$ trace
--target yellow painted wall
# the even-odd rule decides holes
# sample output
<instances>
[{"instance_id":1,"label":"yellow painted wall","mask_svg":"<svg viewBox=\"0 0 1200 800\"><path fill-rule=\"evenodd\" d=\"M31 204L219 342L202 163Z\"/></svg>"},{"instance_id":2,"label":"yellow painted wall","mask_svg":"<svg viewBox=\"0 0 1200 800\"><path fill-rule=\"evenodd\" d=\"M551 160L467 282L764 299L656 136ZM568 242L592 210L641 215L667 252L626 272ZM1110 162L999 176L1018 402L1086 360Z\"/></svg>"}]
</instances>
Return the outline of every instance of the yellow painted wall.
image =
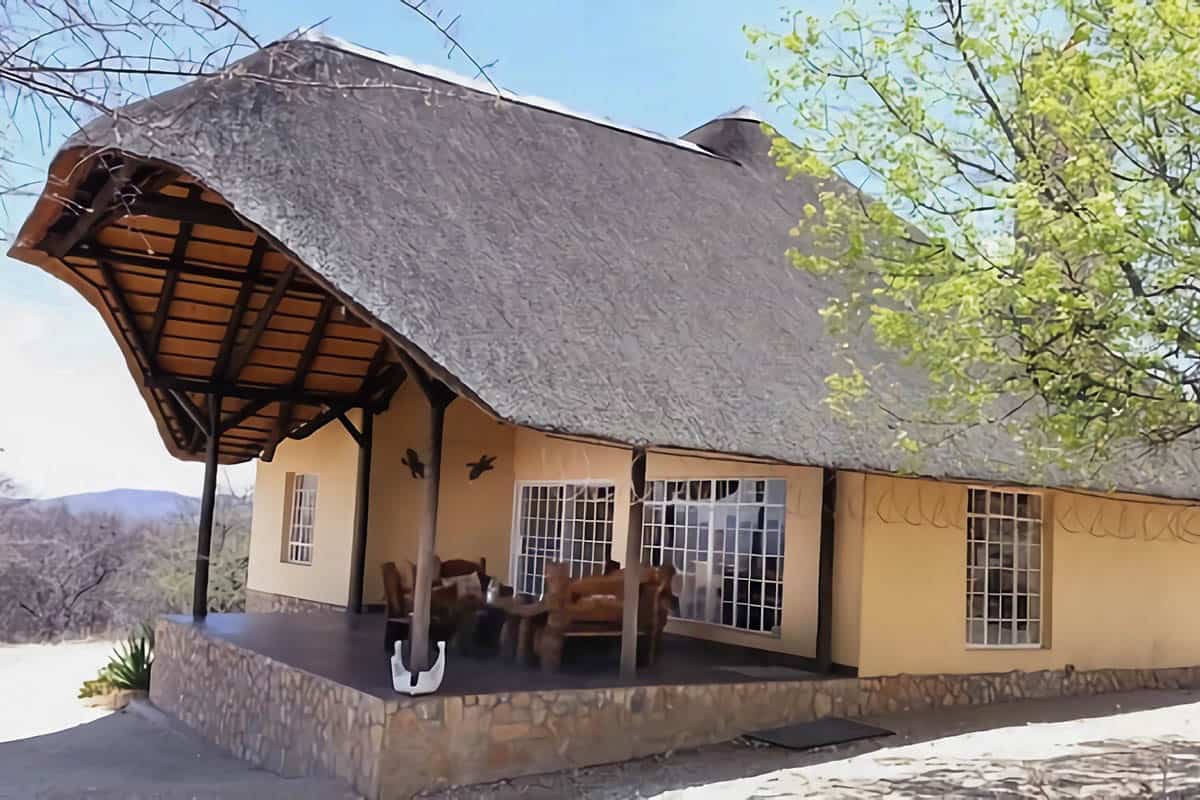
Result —
<instances>
[{"instance_id":1,"label":"yellow painted wall","mask_svg":"<svg viewBox=\"0 0 1200 800\"><path fill-rule=\"evenodd\" d=\"M345 605L348 595L348 587L358 450L355 443L339 424L326 426L307 439L282 442L272 463L257 461L247 585L254 590L294 596L325 603ZM285 564L282 559L288 503L285 496L289 473L305 473L318 475L312 565ZM351 417L357 422L357 412Z\"/></svg>"},{"instance_id":2,"label":"yellow painted wall","mask_svg":"<svg viewBox=\"0 0 1200 800\"><path fill-rule=\"evenodd\" d=\"M1049 634L1046 645L1037 649L968 649L965 643L966 486L881 476L866 477L859 674L959 673L1060 668L1070 664L1079 669L1168 667L1200 664L1200 638L1191 614L1200 596L1200 541L1200 512L1187 506L1149 503L1137 498L1102 498L1067 492L1048 492L1043 536L1049 542L1044 581L1049 587Z\"/></svg>"},{"instance_id":3,"label":"yellow painted wall","mask_svg":"<svg viewBox=\"0 0 1200 800\"><path fill-rule=\"evenodd\" d=\"M486 557L488 573L507 582L509 541L512 518L513 453L515 428L493 420L468 401L458 398L447 410L443 440L442 471L439 500L437 555L442 559L463 558L474 560ZM401 387L390 407L376 422L367 562L364 596L368 603L383 602L380 563L393 560L407 570L407 562L414 560L423 505L423 481L412 477L409 468L401 462L408 448L418 451L423 462L428 462L428 406L418 387L410 382ZM466 463L476 461L484 453L496 457L494 468L470 482Z\"/></svg>"},{"instance_id":4,"label":"yellow painted wall","mask_svg":"<svg viewBox=\"0 0 1200 800\"><path fill-rule=\"evenodd\" d=\"M248 586L253 589L342 605L347 602L357 471L358 447L341 425L331 423L306 440L282 442L272 463L258 462ZM514 428L494 421L467 400L458 399L447 410L443 444L443 467L439 501L439 537L437 552L442 559L486 557L488 572L507 581L512 505ZM401 565L415 558L417 529L423 505L423 482L414 478L401 460L411 447L427 462L428 409L417 385L407 382L397 393L387 411L377 416L374 426L371 499L364 595L366 603L383 602L380 563L391 559ZM286 475L290 472L310 472L320 475L312 566L287 565L281 561ZM495 468L470 482L466 463L476 461L484 453L496 457Z\"/></svg>"},{"instance_id":5,"label":"yellow painted wall","mask_svg":"<svg viewBox=\"0 0 1200 800\"><path fill-rule=\"evenodd\" d=\"M784 570L784 611L780 637L719 626L673 619L668 628L670 632L733 644L807 656L815 655L817 584L821 490L821 469L774 465L704 456L651 452L647 462L647 479L747 477L784 478L788 481ZM622 448L576 441L524 429L518 430L514 477L516 481L561 480L608 480L616 485L612 558L623 563L628 527L628 514L630 495L631 451Z\"/></svg>"},{"instance_id":6,"label":"yellow painted wall","mask_svg":"<svg viewBox=\"0 0 1200 800\"><path fill-rule=\"evenodd\" d=\"M841 471L838 475L834 559L832 629L832 658L837 665L859 666L863 547L863 525L866 478L865 474Z\"/></svg>"}]
</instances>

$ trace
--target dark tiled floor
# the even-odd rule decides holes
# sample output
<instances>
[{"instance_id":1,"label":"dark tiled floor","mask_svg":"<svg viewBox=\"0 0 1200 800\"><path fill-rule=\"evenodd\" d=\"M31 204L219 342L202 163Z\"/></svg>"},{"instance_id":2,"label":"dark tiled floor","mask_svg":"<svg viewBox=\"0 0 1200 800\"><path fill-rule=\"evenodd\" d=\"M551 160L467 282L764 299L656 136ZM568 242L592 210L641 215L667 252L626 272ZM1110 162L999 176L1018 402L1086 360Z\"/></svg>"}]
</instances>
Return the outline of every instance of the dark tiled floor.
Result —
<instances>
[{"instance_id":1,"label":"dark tiled floor","mask_svg":"<svg viewBox=\"0 0 1200 800\"><path fill-rule=\"evenodd\" d=\"M445 677L438 694L472 694L538 690L581 689L636 685L720 683L751 681L822 679L822 675L804 671L800 662L763 651L668 635L656 665L640 670L635 680L623 682L618 673L619 645L617 640L569 641L562 672L546 674L536 667L521 666L496 658L475 658L454 654L448 656ZM180 624L194 625L206 635L217 638L376 696L392 698L389 655L383 650L383 620L380 614L353 616L331 612L299 614L212 614L199 624L187 616L171 617Z\"/></svg>"}]
</instances>

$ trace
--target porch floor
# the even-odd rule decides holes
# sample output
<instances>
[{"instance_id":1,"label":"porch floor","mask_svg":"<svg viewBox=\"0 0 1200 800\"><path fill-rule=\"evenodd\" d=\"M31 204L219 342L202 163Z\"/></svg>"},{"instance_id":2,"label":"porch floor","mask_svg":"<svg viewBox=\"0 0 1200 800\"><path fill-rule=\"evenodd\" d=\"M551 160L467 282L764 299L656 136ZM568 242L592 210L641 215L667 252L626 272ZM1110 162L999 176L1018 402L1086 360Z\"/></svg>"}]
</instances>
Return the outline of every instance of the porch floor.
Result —
<instances>
[{"instance_id":1,"label":"porch floor","mask_svg":"<svg viewBox=\"0 0 1200 800\"><path fill-rule=\"evenodd\" d=\"M562 670L548 675L535 666L522 666L500 658L477 658L451 654L439 695L456 695L637 686L815 680L833 677L805 670L804 660L760 650L667 634L656 664L639 670L634 680L622 680L618 672L619 646L615 640L597 640L567 644ZM382 614L349 615L334 612L314 613L214 614L197 623L189 616L173 616L172 621L197 628L205 636L218 639L369 694L385 698L396 697L391 685L390 656L383 650L384 622Z\"/></svg>"}]
</instances>

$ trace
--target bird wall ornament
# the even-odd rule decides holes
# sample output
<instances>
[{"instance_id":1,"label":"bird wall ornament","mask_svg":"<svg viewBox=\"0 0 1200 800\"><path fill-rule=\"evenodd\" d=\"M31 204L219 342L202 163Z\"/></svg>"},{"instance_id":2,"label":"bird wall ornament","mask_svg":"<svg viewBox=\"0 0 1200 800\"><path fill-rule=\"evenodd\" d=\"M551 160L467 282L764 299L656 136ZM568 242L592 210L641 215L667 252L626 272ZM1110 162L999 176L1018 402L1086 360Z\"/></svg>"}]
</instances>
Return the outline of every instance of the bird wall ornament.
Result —
<instances>
[{"instance_id":1,"label":"bird wall ornament","mask_svg":"<svg viewBox=\"0 0 1200 800\"><path fill-rule=\"evenodd\" d=\"M494 464L496 457L488 455L484 452L476 462L469 462L465 465L469 468L469 480L473 481L479 478L483 473L494 469Z\"/></svg>"},{"instance_id":2,"label":"bird wall ornament","mask_svg":"<svg viewBox=\"0 0 1200 800\"><path fill-rule=\"evenodd\" d=\"M408 448L404 457L401 462L410 469L411 475L414 479L424 479L425 467L418 454L414 449Z\"/></svg>"}]
</instances>

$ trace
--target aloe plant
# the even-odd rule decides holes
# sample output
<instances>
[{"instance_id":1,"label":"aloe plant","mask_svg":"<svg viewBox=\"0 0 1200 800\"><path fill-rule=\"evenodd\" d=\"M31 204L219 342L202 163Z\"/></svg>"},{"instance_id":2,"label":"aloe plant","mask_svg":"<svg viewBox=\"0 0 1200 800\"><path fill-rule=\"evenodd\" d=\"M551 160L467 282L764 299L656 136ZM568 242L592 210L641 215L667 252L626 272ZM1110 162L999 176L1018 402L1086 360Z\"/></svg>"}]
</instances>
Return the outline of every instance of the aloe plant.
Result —
<instances>
[{"instance_id":1,"label":"aloe plant","mask_svg":"<svg viewBox=\"0 0 1200 800\"><path fill-rule=\"evenodd\" d=\"M103 671L109 682L117 689L148 690L150 686L150 678L154 657L154 637L153 630L143 624L131 634L128 639L116 648L113 656Z\"/></svg>"}]
</instances>

